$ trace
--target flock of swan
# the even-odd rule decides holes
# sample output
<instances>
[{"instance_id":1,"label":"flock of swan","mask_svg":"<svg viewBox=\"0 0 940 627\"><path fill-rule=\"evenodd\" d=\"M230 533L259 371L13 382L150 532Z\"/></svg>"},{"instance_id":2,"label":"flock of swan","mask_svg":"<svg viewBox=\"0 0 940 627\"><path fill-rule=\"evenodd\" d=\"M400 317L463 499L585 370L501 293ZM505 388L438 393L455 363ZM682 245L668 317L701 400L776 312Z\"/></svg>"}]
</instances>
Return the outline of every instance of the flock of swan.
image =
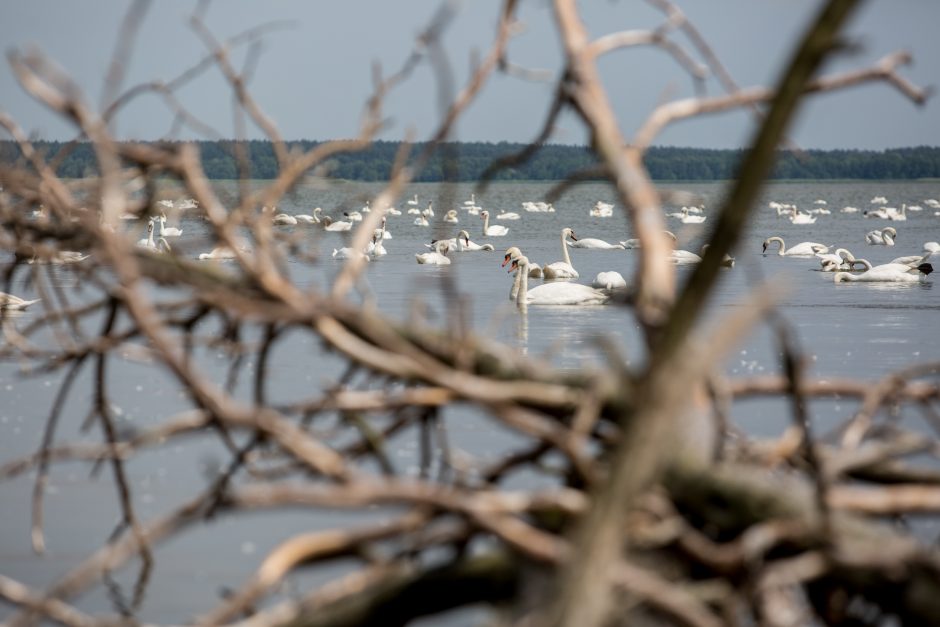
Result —
<instances>
[{"instance_id":1,"label":"flock of swan","mask_svg":"<svg viewBox=\"0 0 940 627\"><path fill-rule=\"evenodd\" d=\"M620 272L612 270L597 273L590 285L577 283L581 276L571 260L570 248L609 251L640 248L640 240L632 239L611 242L593 237L578 238L570 226L560 229L561 259L541 265L532 261L516 246L509 246L502 262L515 274L510 297L520 303L540 305L591 305L609 302L613 291L626 288L626 282ZM940 261L940 244L927 241L921 253L897 258L888 263L874 266L865 259L856 258L846 247L836 248L822 243L805 241L788 247L781 236L772 236L763 241L763 252L790 258L815 258L821 271L832 273L834 282L923 282L933 270L932 262ZM365 250L355 250L347 246L333 249L332 256L337 259L361 258L371 260L389 255L384 243L392 238L387 219L403 215L414 215L414 226L428 226L435 215L433 201L428 201L424 209L416 193L407 203L405 212L390 206L386 211L379 229L375 229ZM285 227L318 226L327 232L349 232L372 210L368 201L358 211L343 211L342 218L335 220L318 207L307 213L285 213L266 207L262 211L270 214L272 224ZM457 224L473 215L479 222L479 236L485 239L507 237L511 231L509 226L491 222L492 214L500 221L520 220L520 214L512 211L493 212L480 206L472 193L469 199L444 213L439 220L445 224ZM495 251L493 243L471 241L471 227L464 227L454 237L430 241L427 251L413 254L418 265L451 265L451 253ZM154 252L172 252L169 240L183 236L182 227L169 226L167 216L161 213L148 219L144 236L135 245ZM842 213L862 213L866 218L905 221L909 211L923 211L923 206L902 204L900 209L888 207L885 196L871 199L872 209L862 212L851 206L843 207ZM813 209L803 213L794 204L771 202L769 207L795 224L813 224L818 217L831 213L823 200L817 200ZM889 226L867 232L864 237L865 245L894 247L899 238L897 228ZM685 224L700 224L706 220L703 206L688 206L664 215ZM694 252L677 248L670 253L670 261L676 265L699 264L705 251ZM0 310L24 310L36 302L0 292ZM79 252L61 251L55 255L35 262L68 264L82 261L87 255ZM237 252L223 245L197 255L198 260L231 260ZM614 204L598 201L587 211L590 217L605 218L614 215ZM550 203L525 201L520 204L525 213L554 213L555 209ZM184 210L198 208L198 203L190 198L177 201L158 201L163 207ZM922 205L940 211L940 201L926 198ZM529 289L528 279L543 279L543 284ZM248 242L238 242L238 249L250 254ZM722 265L732 267L735 260L727 255ZM666 231L675 243L676 235Z\"/></svg>"}]
</instances>

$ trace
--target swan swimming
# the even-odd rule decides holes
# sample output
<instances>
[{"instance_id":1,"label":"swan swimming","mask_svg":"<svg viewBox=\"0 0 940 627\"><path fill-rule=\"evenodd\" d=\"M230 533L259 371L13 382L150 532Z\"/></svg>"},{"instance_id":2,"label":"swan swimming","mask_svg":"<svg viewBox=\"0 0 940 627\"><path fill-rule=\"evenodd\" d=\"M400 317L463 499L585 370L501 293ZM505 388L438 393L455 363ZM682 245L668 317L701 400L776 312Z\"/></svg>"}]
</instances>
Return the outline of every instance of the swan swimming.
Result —
<instances>
[{"instance_id":1,"label":"swan swimming","mask_svg":"<svg viewBox=\"0 0 940 627\"><path fill-rule=\"evenodd\" d=\"M416 253L415 256L418 264L437 265L450 265L451 261L446 255L449 250L448 242L442 241L437 241L434 245L434 250L426 253Z\"/></svg>"},{"instance_id":2,"label":"swan swimming","mask_svg":"<svg viewBox=\"0 0 940 627\"><path fill-rule=\"evenodd\" d=\"M825 253L829 251L829 246L813 242L802 242L788 249L786 248L784 240L778 236L773 236L764 240L762 253L766 254L768 248L771 243L775 242L779 243L779 248L777 254L780 256L794 256L811 257L818 253Z\"/></svg>"},{"instance_id":3,"label":"swan swimming","mask_svg":"<svg viewBox=\"0 0 940 627\"><path fill-rule=\"evenodd\" d=\"M456 210L451 209L445 214L444 218L444 222L449 223L455 224L459 222L458 215Z\"/></svg>"},{"instance_id":4,"label":"swan swimming","mask_svg":"<svg viewBox=\"0 0 940 627\"><path fill-rule=\"evenodd\" d=\"M612 217L614 205L610 203L606 203L601 201L597 201L594 206L589 212L589 215L593 217Z\"/></svg>"},{"instance_id":5,"label":"swan swimming","mask_svg":"<svg viewBox=\"0 0 940 627\"><path fill-rule=\"evenodd\" d=\"M174 227L166 227L167 218L166 215L161 215L159 218L159 223L160 227L159 234L161 238L168 237L178 237L182 235L182 229Z\"/></svg>"},{"instance_id":6,"label":"swan swimming","mask_svg":"<svg viewBox=\"0 0 940 627\"><path fill-rule=\"evenodd\" d=\"M613 271L602 271L597 274L592 282L592 287L600 289L612 290L614 289L626 287L626 282L624 278L619 272Z\"/></svg>"},{"instance_id":7,"label":"swan swimming","mask_svg":"<svg viewBox=\"0 0 940 627\"><path fill-rule=\"evenodd\" d=\"M814 256L819 259L822 271L827 272L833 272L839 270L848 270L851 266L851 262L855 261L854 255L848 250L844 248L839 248L833 253L818 253Z\"/></svg>"},{"instance_id":8,"label":"swan swimming","mask_svg":"<svg viewBox=\"0 0 940 627\"><path fill-rule=\"evenodd\" d=\"M569 256L567 238L577 241L574 231L569 227L564 227L561 232L561 242L564 261L560 261L545 265L542 269L545 280L579 278L579 273L574 269Z\"/></svg>"},{"instance_id":9,"label":"swan swimming","mask_svg":"<svg viewBox=\"0 0 940 627\"><path fill-rule=\"evenodd\" d=\"M487 210L484 210L479 213L483 221L483 236L505 236L509 231L508 227L501 225L489 225L489 213Z\"/></svg>"},{"instance_id":10,"label":"swan swimming","mask_svg":"<svg viewBox=\"0 0 940 627\"><path fill-rule=\"evenodd\" d=\"M611 297L605 292L582 284L566 282L554 283L545 283L528 291L528 280L529 260L524 256L513 257L510 270L514 270L516 274L514 282L514 287L511 293L515 293L517 303L529 305L596 305L608 303Z\"/></svg>"},{"instance_id":11,"label":"swan swimming","mask_svg":"<svg viewBox=\"0 0 940 627\"><path fill-rule=\"evenodd\" d=\"M322 222L325 224L324 229L325 231L334 232L343 232L351 230L352 226L352 221L339 221L333 222L329 216L324 217Z\"/></svg>"},{"instance_id":12,"label":"swan swimming","mask_svg":"<svg viewBox=\"0 0 940 627\"><path fill-rule=\"evenodd\" d=\"M383 241L384 239L384 223L383 228L374 230L373 236L367 248L367 253L373 257L383 256L387 254Z\"/></svg>"},{"instance_id":13,"label":"swan swimming","mask_svg":"<svg viewBox=\"0 0 940 627\"><path fill-rule=\"evenodd\" d=\"M923 263L915 268L902 264L891 263L876 266L860 274L855 275L845 272L837 272L833 279L835 283L844 282L902 282L909 283L926 281L928 275L934 270L930 263Z\"/></svg>"},{"instance_id":14,"label":"swan swimming","mask_svg":"<svg viewBox=\"0 0 940 627\"><path fill-rule=\"evenodd\" d=\"M513 258L523 256L520 249L514 246L506 250L501 267L504 267L511 262ZM529 265L528 276L531 278L543 278L543 272L541 267L537 263L530 262ZM515 299L515 291L512 291L510 297L511 301ZM514 284L514 288L519 287Z\"/></svg>"},{"instance_id":15,"label":"swan swimming","mask_svg":"<svg viewBox=\"0 0 940 627\"><path fill-rule=\"evenodd\" d=\"M568 242L568 246L575 248L602 250L625 249L626 245L622 243L612 244L601 239L595 238L583 238Z\"/></svg>"},{"instance_id":16,"label":"swan swimming","mask_svg":"<svg viewBox=\"0 0 940 627\"><path fill-rule=\"evenodd\" d=\"M487 251L491 251L495 250L494 246L490 244L485 244L481 245L473 242L470 240L468 232L465 230L461 230L455 240L455 246L459 252Z\"/></svg>"},{"instance_id":17,"label":"swan swimming","mask_svg":"<svg viewBox=\"0 0 940 627\"><path fill-rule=\"evenodd\" d=\"M33 304L40 302L41 299L27 300L14 295L3 292L0 292L0 310L19 311L23 311Z\"/></svg>"},{"instance_id":18,"label":"swan swimming","mask_svg":"<svg viewBox=\"0 0 940 627\"><path fill-rule=\"evenodd\" d=\"M874 230L867 233L865 237L866 241L869 245L877 245L894 246L897 235L897 231L892 227L887 227L880 230Z\"/></svg>"},{"instance_id":19,"label":"swan swimming","mask_svg":"<svg viewBox=\"0 0 940 627\"><path fill-rule=\"evenodd\" d=\"M496 216L496 219L503 220L520 220L520 215L515 212L504 212Z\"/></svg>"},{"instance_id":20,"label":"swan swimming","mask_svg":"<svg viewBox=\"0 0 940 627\"><path fill-rule=\"evenodd\" d=\"M367 261L370 260L370 256L364 252L356 250L350 247L344 247L337 249L333 248L332 257L336 259L350 259L354 257L360 257Z\"/></svg>"},{"instance_id":21,"label":"swan swimming","mask_svg":"<svg viewBox=\"0 0 940 627\"><path fill-rule=\"evenodd\" d=\"M638 238L633 238L626 240L618 242L626 249L638 249L642 247L642 241ZM670 231L663 231L674 243L677 242L677 237Z\"/></svg>"}]
</instances>

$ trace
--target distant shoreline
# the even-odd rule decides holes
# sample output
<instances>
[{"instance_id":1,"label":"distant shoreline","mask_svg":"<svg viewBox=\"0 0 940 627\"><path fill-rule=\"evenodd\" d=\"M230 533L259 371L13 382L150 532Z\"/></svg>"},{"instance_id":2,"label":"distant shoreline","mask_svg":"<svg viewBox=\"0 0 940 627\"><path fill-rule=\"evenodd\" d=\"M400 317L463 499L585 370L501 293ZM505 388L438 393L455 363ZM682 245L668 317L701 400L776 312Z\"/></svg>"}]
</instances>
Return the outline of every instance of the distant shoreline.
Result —
<instances>
[{"instance_id":1,"label":"distant shoreline","mask_svg":"<svg viewBox=\"0 0 940 627\"><path fill-rule=\"evenodd\" d=\"M771 179L778 182L816 180L883 181L940 179L940 147L919 146L880 150L825 150L781 151ZM647 151L644 162L652 178L658 182L714 182L733 179L745 151L741 149L715 149L672 147L652 147ZM526 145L517 143L452 142L439 145L426 166L416 173L414 182L476 182L496 160L519 153ZM559 181L574 173L586 174L586 180L602 180L593 154L584 146L547 144L540 146L528 161L491 172L493 181ZM324 164L329 178L363 182L387 181L401 142L377 141L364 151L338 155ZM237 179L242 172L235 155L235 140L189 142L198 144L206 176L214 180ZM84 178L98 174L93 146L85 142L72 145L57 167L58 175L67 178ZM278 168L272 145L269 141L253 140L244 142L249 158L247 178L268 180L277 177ZM0 139L0 163L12 163L22 159L17 143ZM50 160L69 144L57 141L35 141L34 146ZM324 142L300 140L287 142L290 149L307 150ZM424 143L413 144L411 154L418 154L424 147ZM156 146L161 142L142 142Z\"/></svg>"}]
</instances>

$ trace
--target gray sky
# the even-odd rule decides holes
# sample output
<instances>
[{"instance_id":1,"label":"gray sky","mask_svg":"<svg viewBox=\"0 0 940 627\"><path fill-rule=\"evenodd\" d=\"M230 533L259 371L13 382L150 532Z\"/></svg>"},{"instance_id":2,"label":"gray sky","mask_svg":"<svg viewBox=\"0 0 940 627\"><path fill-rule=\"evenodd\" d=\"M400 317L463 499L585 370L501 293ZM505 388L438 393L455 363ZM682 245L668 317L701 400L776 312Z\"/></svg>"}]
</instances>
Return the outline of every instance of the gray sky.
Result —
<instances>
[{"instance_id":1,"label":"gray sky","mask_svg":"<svg viewBox=\"0 0 940 627\"><path fill-rule=\"evenodd\" d=\"M328 139L355 136L371 83L371 66L378 60L387 74L398 69L414 45L415 36L441 5L441 0L347 0L330 2L294 0L220 0L210 5L206 22L220 40L266 21L290 20L293 26L268 34L250 88L286 138ZM0 6L0 41L6 51L35 44L73 75L91 103L99 103L103 82L128 1L29 0ZM940 143L940 104L936 97L920 109L882 83L811 98L790 135L803 148L880 148ZM787 60L789 51L820 2L805 0L679 0L740 86L771 84ZM921 86L940 83L940 3L935 0L872 0L863 5L847 32L860 51L840 56L827 70L856 68L901 48L913 52L916 61L902 73ZM691 81L658 49L629 49L606 56L600 66L623 129L630 136L657 102L692 95ZM526 141L538 131L548 106L553 84L497 75L458 125L455 139L470 141ZM129 61L125 87L144 81L171 79L195 63L207 50L186 22L195 2L157 0L151 4ZM402 139L410 129L425 138L439 119L434 72L426 62L386 100L385 112L391 122L382 139ZM473 51L483 54L492 41L499 3L495 0L465 0L444 36L448 60L459 85L469 76ZM560 53L548 0L522 0L519 15L526 29L510 43L510 59L521 66L559 71ZM752 117L742 112L680 122L660 136L656 144L723 148L743 145L752 130ZM228 137L234 136L231 93L214 67L179 92L179 98L193 113ZM0 68L0 108L43 138L69 139L75 131L28 98L16 83L6 62ZM658 14L638 0L593 0L580 3L592 36L657 25ZM117 120L121 137L156 140L169 131L172 117L160 99L147 95L126 108ZM552 141L583 144L583 127L571 116L564 118ZM233 54L239 65L246 59L244 47ZM716 81L709 80L708 92L721 93Z\"/></svg>"}]
</instances>

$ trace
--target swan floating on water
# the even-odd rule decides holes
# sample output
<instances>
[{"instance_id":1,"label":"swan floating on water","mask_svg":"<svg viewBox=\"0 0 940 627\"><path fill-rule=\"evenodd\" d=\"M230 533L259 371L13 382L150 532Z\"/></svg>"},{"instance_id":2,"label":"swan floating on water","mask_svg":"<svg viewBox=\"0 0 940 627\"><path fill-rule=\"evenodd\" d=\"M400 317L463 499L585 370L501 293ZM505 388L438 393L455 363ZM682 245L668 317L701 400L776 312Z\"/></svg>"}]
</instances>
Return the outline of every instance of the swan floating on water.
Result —
<instances>
[{"instance_id":1,"label":"swan floating on water","mask_svg":"<svg viewBox=\"0 0 940 627\"><path fill-rule=\"evenodd\" d=\"M496 219L503 220L520 220L520 215L515 212L504 212L496 216Z\"/></svg>"},{"instance_id":2,"label":"swan floating on water","mask_svg":"<svg viewBox=\"0 0 940 627\"><path fill-rule=\"evenodd\" d=\"M455 224L459 222L457 211L452 209L445 214L444 218L444 222L449 223Z\"/></svg>"},{"instance_id":3,"label":"swan floating on water","mask_svg":"<svg viewBox=\"0 0 940 627\"><path fill-rule=\"evenodd\" d=\"M928 275L934 270L930 263L923 263L914 268L903 264L890 263L873 267L863 273L855 275L845 272L838 272L833 276L834 283L845 282L900 282L909 283L926 281Z\"/></svg>"},{"instance_id":4,"label":"swan floating on water","mask_svg":"<svg viewBox=\"0 0 940 627\"><path fill-rule=\"evenodd\" d=\"M473 242L470 240L468 232L465 230L461 230L455 240L455 247L460 252L489 251L495 250L494 246L490 244L485 244L481 245Z\"/></svg>"},{"instance_id":5,"label":"swan floating on water","mask_svg":"<svg viewBox=\"0 0 940 627\"><path fill-rule=\"evenodd\" d=\"M848 250L844 248L839 248L833 253L818 253L814 256L819 259L822 271L827 272L832 272L840 270L849 270L851 267L851 262L855 261L854 255Z\"/></svg>"},{"instance_id":6,"label":"swan floating on water","mask_svg":"<svg viewBox=\"0 0 940 627\"><path fill-rule=\"evenodd\" d=\"M618 271L602 271L597 274L592 282L592 287L599 289L613 290L614 289L626 287L626 282L623 276Z\"/></svg>"},{"instance_id":7,"label":"swan floating on water","mask_svg":"<svg viewBox=\"0 0 940 627\"><path fill-rule=\"evenodd\" d=\"M775 242L779 243L779 248L777 254L780 256L794 256L811 257L818 253L825 253L829 251L829 246L813 242L803 242L787 249L783 238L775 235L764 240L762 253L766 254L768 248L771 243Z\"/></svg>"},{"instance_id":8,"label":"swan floating on water","mask_svg":"<svg viewBox=\"0 0 940 627\"><path fill-rule=\"evenodd\" d=\"M331 232L343 232L351 230L352 226L352 221L337 221L333 222L329 216L325 216L322 221L325 225L323 230Z\"/></svg>"},{"instance_id":9,"label":"swan floating on water","mask_svg":"<svg viewBox=\"0 0 940 627\"><path fill-rule=\"evenodd\" d=\"M596 305L608 303L610 298L607 292L585 285L567 282L545 283L528 291L528 279L529 261L524 255L512 258L512 264L510 269L516 272L513 289L511 293L515 293L517 303L529 305Z\"/></svg>"},{"instance_id":10,"label":"swan floating on water","mask_svg":"<svg viewBox=\"0 0 940 627\"><path fill-rule=\"evenodd\" d=\"M387 254L383 241L385 233L384 222L383 223L383 228L377 229L374 230L373 235L366 252L373 257L383 256Z\"/></svg>"},{"instance_id":11,"label":"swan floating on water","mask_svg":"<svg viewBox=\"0 0 940 627\"><path fill-rule=\"evenodd\" d=\"M568 237L572 240L577 241L574 231L569 227L564 227L561 232L561 242L564 261L559 261L543 266L543 275L546 280L561 279L579 278L579 274L574 268L571 262L568 250Z\"/></svg>"},{"instance_id":12,"label":"swan floating on water","mask_svg":"<svg viewBox=\"0 0 940 627\"><path fill-rule=\"evenodd\" d=\"M434 245L434 250L426 253L416 253L415 256L418 264L435 265L450 265L451 261L445 254L450 250L446 241L437 241Z\"/></svg>"},{"instance_id":13,"label":"swan floating on water","mask_svg":"<svg viewBox=\"0 0 940 627\"><path fill-rule=\"evenodd\" d=\"M869 245L877 245L894 246L897 235L897 231L892 227L887 227L880 230L874 230L867 233L865 237L866 241Z\"/></svg>"},{"instance_id":14,"label":"swan floating on water","mask_svg":"<svg viewBox=\"0 0 940 627\"><path fill-rule=\"evenodd\" d=\"M350 259L356 257L360 257L367 261L370 260L370 256L366 253L362 251L358 251L350 247L344 247L337 249L333 248L332 257L336 259Z\"/></svg>"},{"instance_id":15,"label":"swan floating on water","mask_svg":"<svg viewBox=\"0 0 940 627\"><path fill-rule=\"evenodd\" d=\"M602 250L621 249L625 249L625 244L622 243L612 244L600 239L594 238L583 238L568 242L568 246L575 248Z\"/></svg>"},{"instance_id":16,"label":"swan floating on water","mask_svg":"<svg viewBox=\"0 0 940 627\"><path fill-rule=\"evenodd\" d=\"M27 300L17 296L3 292L0 292L0 310L19 311L24 311L30 306L40 301L42 299Z\"/></svg>"},{"instance_id":17,"label":"swan floating on water","mask_svg":"<svg viewBox=\"0 0 940 627\"><path fill-rule=\"evenodd\" d=\"M509 231L508 227L501 225L489 225L489 213L487 210L484 210L479 213L483 221L483 236L505 236Z\"/></svg>"},{"instance_id":18,"label":"swan floating on water","mask_svg":"<svg viewBox=\"0 0 940 627\"><path fill-rule=\"evenodd\" d=\"M614 204L598 201L597 201L594 206L589 212L589 215L593 217L611 217L613 213Z\"/></svg>"},{"instance_id":19,"label":"swan floating on water","mask_svg":"<svg viewBox=\"0 0 940 627\"><path fill-rule=\"evenodd\" d=\"M159 234L161 238L168 237L178 237L182 235L182 229L175 227L166 227L167 218L166 215L162 215L159 217L159 221L160 227Z\"/></svg>"},{"instance_id":20,"label":"swan floating on water","mask_svg":"<svg viewBox=\"0 0 940 627\"><path fill-rule=\"evenodd\" d=\"M506 250L501 267L505 267L514 258L523 256L520 249L514 246ZM543 278L543 271L540 265L533 262L529 262L528 278ZM510 297L511 301L515 299L515 291L512 291ZM514 288L517 287L514 283Z\"/></svg>"}]
</instances>

